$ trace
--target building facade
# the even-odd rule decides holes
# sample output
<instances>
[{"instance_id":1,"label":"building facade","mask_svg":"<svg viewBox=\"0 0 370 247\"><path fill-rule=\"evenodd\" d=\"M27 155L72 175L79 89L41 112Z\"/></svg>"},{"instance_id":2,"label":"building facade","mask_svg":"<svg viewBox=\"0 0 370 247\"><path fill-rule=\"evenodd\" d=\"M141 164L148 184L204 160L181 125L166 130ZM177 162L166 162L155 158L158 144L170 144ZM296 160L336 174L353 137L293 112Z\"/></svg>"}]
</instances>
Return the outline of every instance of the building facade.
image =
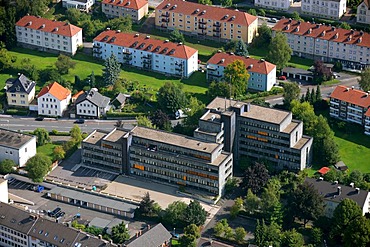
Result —
<instances>
[{"instance_id":1,"label":"building facade","mask_svg":"<svg viewBox=\"0 0 370 247\"><path fill-rule=\"evenodd\" d=\"M24 167L28 159L36 155L36 137L31 135L24 134L14 131L4 129L0 129L0 162L5 159L9 159L13 161L19 167Z\"/></svg>"},{"instance_id":2,"label":"building facade","mask_svg":"<svg viewBox=\"0 0 370 247\"><path fill-rule=\"evenodd\" d=\"M208 60L207 64L207 68L206 75L208 81L219 81L223 79L228 80L227 78L224 78L224 71L227 66L237 60L243 61L250 76L248 83L248 89L260 91L269 91L273 86L276 82L276 65L270 63L262 59L259 60L248 57L237 56L232 53L228 53L218 52Z\"/></svg>"},{"instance_id":3,"label":"building facade","mask_svg":"<svg viewBox=\"0 0 370 247\"><path fill-rule=\"evenodd\" d=\"M110 108L110 99L107 97L100 94L96 88L93 88L88 91L80 95L77 99L75 103L76 107L76 116L80 118L99 118L106 115L106 113Z\"/></svg>"},{"instance_id":4,"label":"building facade","mask_svg":"<svg viewBox=\"0 0 370 247\"><path fill-rule=\"evenodd\" d=\"M144 17L148 14L148 0L103 0L102 3L102 12L109 18L114 18L123 17L127 16L131 18L133 22L138 22Z\"/></svg>"},{"instance_id":5,"label":"building facade","mask_svg":"<svg viewBox=\"0 0 370 247\"><path fill-rule=\"evenodd\" d=\"M58 83L55 82L47 86L43 87L37 97L38 109L38 114L41 115L46 116L61 117L68 106L71 98L71 92L69 89L65 88Z\"/></svg>"},{"instance_id":6,"label":"building facade","mask_svg":"<svg viewBox=\"0 0 370 247\"><path fill-rule=\"evenodd\" d=\"M174 43L167 40L163 41L162 40L152 39L148 36L138 34L124 33L117 31L108 30L101 33L94 39L94 43L93 56L105 60L113 54L117 57L118 61L124 65L134 66L144 70L154 71L168 75L188 78L192 73L198 69L198 51L181 43Z\"/></svg>"},{"instance_id":7,"label":"building facade","mask_svg":"<svg viewBox=\"0 0 370 247\"><path fill-rule=\"evenodd\" d=\"M347 30L330 26L305 22L296 21L291 19L281 19L273 28L273 35L279 31L283 32L287 37L289 45L293 51L292 55L318 60L319 59L325 62L341 62L344 67L354 69L361 70L370 66L370 34L362 31Z\"/></svg>"},{"instance_id":8,"label":"building facade","mask_svg":"<svg viewBox=\"0 0 370 247\"><path fill-rule=\"evenodd\" d=\"M6 89L7 101L9 106L24 107L28 107L30 103L31 103L35 96L35 88L36 82L32 81L22 74L17 78L15 79L11 78L6 81Z\"/></svg>"},{"instance_id":9,"label":"building facade","mask_svg":"<svg viewBox=\"0 0 370 247\"><path fill-rule=\"evenodd\" d=\"M357 14L356 19L358 23L369 24L370 24L370 1L368 0L364 0L357 8Z\"/></svg>"},{"instance_id":10,"label":"building facade","mask_svg":"<svg viewBox=\"0 0 370 247\"><path fill-rule=\"evenodd\" d=\"M223 8L178 0L165 0L156 7L155 24L158 29L169 30L177 29L186 34L196 36L197 39L203 38L208 38L215 39L219 41L242 40L246 43L250 44L257 33L258 22L258 18L241 11Z\"/></svg>"},{"instance_id":11,"label":"building facade","mask_svg":"<svg viewBox=\"0 0 370 247\"><path fill-rule=\"evenodd\" d=\"M302 0L301 3L301 9L302 13L308 15L312 16L325 18L330 19L334 19L338 20L345 14L346 10L346 0Z\"/></svg>"},{"instance_id":12,"label":"building facade","mask_svg":"<svg viewBox=\"0 0 370 247\"><path fill-rule=\"evenodd\" d=\"M0 179L0 202L3 203L9 203L8 188L8 180L1 178Z\"/></svg>"},{"instance_id":13,"label":"building facade","mask_svg":"<svg viewBox=\"0 0 370 247\"><path fill-rule=\"evenodd\" d=\"M368 131L368 118L370 106L370 97L369 92L366 92L352 88L350 88L343 86L337 86L330 96L330 116L341 120L358 124L365 126L365 135Z\"/></svg>"},{"instance_id":14,"label":"building facade","mask_svg":"<svg viewBox=\"0 0 370 247\"><path fill-rule=\"evenodd\" d=\"M68 9L73 8L79 10L83 12L90 12L91 9L95 2L94 0L62 0L62 5L63 7Z\"/></svg>"},{"instance_id":15,"label":"building facade","mask_svg":"<svg viewBox=\"0 0 370 247\"><path fill-rule=\"evenodd\" d=\"M293 1L291 0L255 0L254 3L255 6L269 9L286 10L284 11L288 10L293 3Z\"/></svg>"},{"instance_id":16,"label":"building facade","mask_svg":"<svg viewBox=\"0 0 370 247\"><path fill-rule=\"evenodd\" d=\"M77 51L78 47L83 46L82 33L82 29L69 23L58 21L54 21L44 18L28 15L26 15L16 23L16 35L18 44L24 47L36 49L42 51L58 53L62 53L70 55L74 55Z\"/></svg>"},{"instance_id":17,"label":"building facade","mask_svg":"<svg viewBox=\"0 0 370 247\"><path fill-rule=\"evenodd\" d=\"M171 245L172 234L160 223L151 228L150 226L142 231L140 231L138 235L129 240L124 243L124 246L129 247L142 247L146 246L159 247L170 247Z\"/></svg>"},{"instance_id":18,"label":"building facade","mask_svg":"<svg viewBox=\"0 0 370 247\"><path fill-rule=\"evenodd\" d=\"M370 135L370 108L365 114L365 133L366 135Z\"/></svg>"}]
</instances>

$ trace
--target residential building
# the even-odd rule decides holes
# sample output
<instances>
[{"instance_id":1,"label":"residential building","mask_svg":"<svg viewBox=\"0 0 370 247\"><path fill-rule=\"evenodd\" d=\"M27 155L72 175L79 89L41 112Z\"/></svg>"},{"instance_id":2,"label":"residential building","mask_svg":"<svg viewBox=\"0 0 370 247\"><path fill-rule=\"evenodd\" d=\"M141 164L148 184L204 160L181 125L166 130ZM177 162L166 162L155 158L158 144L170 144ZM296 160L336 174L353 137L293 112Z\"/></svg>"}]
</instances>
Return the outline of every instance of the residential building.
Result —
<instances>
[{"instance_id":1,"label":"residential building","mask_svg":"<svg viewBox=\"0 0 370 247\"><path fill-rule=\"evenodd\" d=\"M54 82L49 85L42 88L37 97L38 111L38 115L58 117L62 116L64 112L67 108L69 104L71 97L71 92L69 89L65 88L58 83Z\"/></svg>"},{"instance_id":2,"label":"residential building","mask_svg":"<svg viewBox=\"0 0 370 247\"><path fill-rule=\"evenodd\" d=\"M44 18L28 15L26 15L16 23L16 35L18 44L24 47L50 52L58 53L62 53L70 55L74 55L79 47L83 46L82 33L82 29L66 22L55 21Z\"/></svg>"},{"instance_id":3,"label":"residential building","mask_svg":"<svg viewBox=\"0 0 370 247\"><path fill-rule=\"evenodd\" d=\"M275 9L280 10L287 11L293 3L293 0L255 0L254 3L255 6L263 8L271 9Z\"/></svg>"},{"instance_id":4,"label":"residential building","mask_svg":"<svg viewBox=\"0 0 370 247\"><path fill-rule=\"evenodd\" d=\"M207 142L198 139L166 132L137 126L130 130L113 129L110 133L98 130L91 133L82 143L82 158L84 163L89 166L96 166L102 169L107 169L129 175L139 176L172 184L180 185L208 192L214 195L221 196L224 192L224 187L228 178L232 177L232 165L233 157L231 153L222 151L223 144Z\"/></svg>"},{"instance_id":5,"label":"residential building","mask_svg":"<svg viewBox=\"0 0 370 247\"><path fill-rule=\"evenodd\" d=\"M102 12L109 18L114 18L123 17L127 16L131 18L133 22L137 23L138 22L144 17L148 14L148 0L103 0L102 3Z\"/></svg>"},{"instance_id":6,"label":"residential building","mask_svg":"<svg viewBox=\"0 0 370 247\"><path fill-rule=\"evenodd\" d=\"M324 18L330 19L334 19L338 20L345 14L346 10L346 0L302 0L301 3L301 9L302 13L307 15Z\"/></svg>"},{"instance_id":7,"label":"residential building","mask_svg":"<svg viewBox=\"0 0 370 247\"><path fill-rule=\"evenodd\" d=\"M365 133L366 135L370 135L370 110L369 108L365 114Z\"/></svg>"},{"instance_id":8,"label":"residential building","mask_svg":"<svg viewBox=\"0 0 370 247\"><path fill-rule=\"evenodd\" d=\"M219 81L223 79L228 81L228 78L224 78L224 71L227 66L237 60L243 61L250 76L248 83L248 89L260 91L269 91L273 86L276 82L276 65L268 62L263 59L258 60L248 57L238 56L233 53L228 53L218 52L209 59L207 63L207 69L206 76L208 81Z\"/></svg>"},{"instance_id":9,"label":"residential building","mask_svg":"<svg viewBox=\"0 0 370 247\"><path fill-rule=\"evenodd\" d=\"M349 186L338 184L338 181L334 181L334 183L325 181L321 178L317 179L313 178L306 178L305 181L313 185L316 190L322 195L324 200L325 206L324 208L325 216L332 217L335 209L343 200L347 198L352 200L356 202L361 209L363 215L369 212L370 206L370 194L367 190L362 191L358 188L355 188L355 184L353 183Z\"/></svg>"},{"instance_id":10,"label":"residential building","mask_svg":"<svg viewBox=\"0 0 370 247\"><path fill-rule=\"evenodd\" d=\"M6 180L2 178L0 178L0 202L3 203L7 203L9 202L8 191L8 180Z\"/></svg>"},{"instance_id":11,"label":"residential building","mask_svg":"<svg viewBox=\"0 0 370 247\"><path fill-rule=\"evenodd\" d=\"M360 23L366 24L370 24L370 1L368 0L364 0L357 8L357 22Z\"/></svg>"},{"instance_id":12,"label":"residential building","mask_svg":"<svg viewBox=\"0 0 370 247\"><path fill-rule=\"evenodd\" d=\"M36 137L34 136L0 128L0 162L5 159L9 159L13 161L19 167L24 167L28 159L36 155Z\"/></svg>"},{"instance_id":13,"label":"residential building","mask_svg":"<svg viewBox=\"0 0 370 247\"><path fill-rule=\"evenodd\" d=\"M155 23L156 27L165 30L171 30L176 29L189 35L196 36L197 39L205 38L219 40L217 41L242 40L246 43L250 44L257 33L258 23L258 18L245 12L190 2L179 0L165 0L156 7Z\"/></svg>"},{"instance_id":14,"label":"residential building","mask_svg":"<svg viewBox=\"0 0 370 247\"><path fill-rule=\"evenodd\" d=\"M62 5L63 7L68 9L73 8L79 10L83 12L90 12L91 9L95 2L95 0L62 0Z\"/></svg>"},{"instance_id":15,"label":"residential building","mask_svg":"<svg viewBox=\"0 0 370 247\"><path fill-rule=\"evenodd\" d=\"M35 96L35 87L36 83L27 78L25 75L21 74L18 78L11 78L6 81L6 89L7 101L9 106L24 107L28 107L30 103L31 103Z\"/></svg>"},{"instance_id":16,"label":"residential building","mask_svg":"<svg viewBox=\"0 0 370 247\"><path fill-rule=\"evenodd\" d=\"M125 104L126 100L127 100L131 97L129 96L131 95L127 94L118 93L118 94L111 103L113 108L115 109L119 109L119 110L123 108Z\"/></svg>"},{"instance_id":17,"label":"residential building","mask_svg":"<svg viewBox=\"0 0 370 247\"><path fill-rule=\"evenodd\" d=\"M199 122L199 128L195 130L194 136L206 140L213 140L210 138L215 138L216 142L223 143L225 151L233 152L236 163L243 156L253 159L260 159L267 160L277 169L287 169L293 171L297 171L305 169L311 164L312 156L312 146L313 138L308 136L303 135L303 122L292 119L292 113L290 112L253 105L248 103L221 98L217 97L206 107L208 111L202 116Z\"/></svg>"},{"instance_id":18,"label":"residential building","mask_svg":"<svg viewBox=\"0 0 370 247\"><path fill-rule=\"evenodd\" d=\"M76 116L79 118L99 118L106 115L106 113L110 108L111 107L110 102L110 98L107 97L100 94L96 88L93 88L88 91L80 95L77 99L75 103L76 107Z\"/></svg>"},{"instance_id":19,"label":"residential building","mask_svg":"<svg viewBox=\"0 0 370 247\"><path fill-rule=\"evenodd\" d=\"M272 29L274 36L279 30L287 36L288 43L292 50L292 54L297 56L334 63L335 62L341 62L343 67L360 70L370 66L370 34L362 31L348 30L340 28L307 22L303 22L285 18L280 20Z\"/></svg>"},{"instance_id":20,"label":"residential building","mask_svg":"<svg viewBox=\"0 0 370 247\"><path fill-rule=\"evenodd\" d=\"M356 123L367 127L367 113L370 108L370 97L369 92L365 92L360 90L354 89L354 87L350 88L341 85L337 86L330 96L330 116L336 118L349 122ZM366 133L368 128L365 128L365 135Z\"/></svg>"},{"instance_id":21,"label":"residential building","mask_svg":"<svg viewBox=\"0 0 370 247\"><path fill-rule=\"evenodd\" d=\"M144 247L148 246L153 247L170 247L171 245L171 240L172 236L168 230L160 223L152 227L148 226L148 228L143 231L140 231L138 235L129 240L130 241L125 242L124 246L129 247Z\"/></svg>"},{"instance_id":22,"label":"residential building","mask_svg":"<svg viewBox=\"0 0 370 247\"><path fill-rule=\"evenodd\" d=\"M176 43L150 38L150 36L130 33L125 33L118 31L107 30L101 33L94 39L94 46L93 53L95 57L105 60L113 54L117 57L118 61L123 64L137 67L144 70L148 70L174 76L185 77L189 77L194 71L198 70L198 51L181 43Z\"/></svg>"}]
</instances>

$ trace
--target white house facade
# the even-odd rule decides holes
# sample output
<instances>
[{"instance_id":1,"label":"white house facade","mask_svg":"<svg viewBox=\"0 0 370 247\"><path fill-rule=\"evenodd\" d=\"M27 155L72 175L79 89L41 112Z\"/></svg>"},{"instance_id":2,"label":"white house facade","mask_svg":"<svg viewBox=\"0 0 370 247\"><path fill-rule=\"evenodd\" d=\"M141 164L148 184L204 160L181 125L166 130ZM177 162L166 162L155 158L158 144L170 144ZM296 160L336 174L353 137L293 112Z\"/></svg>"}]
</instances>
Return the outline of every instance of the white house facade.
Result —
<instances>
[{"instance_id":1,"label":"white house facade","mask_svg":"<svg viewBox=\"0 0 370 247\"><path fill-rule=\"evenodd\" d=\"M365 133L366 135L370 135L370 110L369 108L365 114Z\"/></svg>"},{"instance_id":2,"label":"white house facade","mask_svg":"<svg viewBox=\"0 0 370 247\"><path fill-rule=\"evenodd\" d=\"M357 21L358 23L369 24L370 24L370 0L364 0L357 8L357 17L356 15Z\"/></svg>"},{"instance_id":3,"label":"white house facade","mask_svg":"<svg viewBox=\"0 0 370 247\"><path fill-rule=\"evenodd\" d=\"M64 53L70 55L74 55L79 47L83 46L82 33L82 29L69 23L58 21L54 21L44 18L28 15L26 15L16 23L16 35L18 44L27 48L31 48L43 51L58 53Z\"/></svg>"},{"instance_id":4,"label":"white house facade","mask_svg":"<svg viewBox=\"0 0 370 247\"><path fill-rule=\"evenodd\" d=\"M106 115L107 111L109 111L110 107L111 107L109 98L100 94L96 88L94 88L89 91L82 94L78 97L75 103L76 107L76 116L82 118L80 117L87 118L99 118Z\"/></svg>"},{"instance_id":5,"label":"white house facade","mask_svg":"<svg viewBox=\"0 0 370 247\"><path fill-rule=\"evenodd\" d=\"M148 0L103 0L102 3L102 12L109 18L114 18L123 17L127 16L131 18L133 22L138 22L144 17L148 14L149 9Z\"/></svg>"},{"instance_id":6,"label":"white house facade","mask_svg":"<svg viewBox=\"0 0 370 247\"><path fill-rule=\"evenodd\" d=\"M113 54L117 57L118 61L125 66L129 65L140 68L144 70L154 71L168 75L188 78L192 73L198 69L198 51L181 43L176 43L154 39L152 39L148 36L138 34L124 33L117 31L108 30L101 33L94 39L93 48L93 56L105 60Z\"/></svg>"},{"instance_id":7,"label":"white house facade","mask_svg":"<svg viewBox=\"0 0 370 247\"><path fill-rule=\"evenodd\" d=\"M312 16L323 17L323 18L334 19L339 19L345 14L346 10L346 0L302 0L301 3L301 9L302 13Z\"/></svg>"},{"instance_id":8,"label":"white house facade","mask_svg":"<svg viewBox=\"0 0 370 247\"><path fill-rule=\"evenodd\" d=\"M293 0L255 0L254 4L255 6L264 8L282 10L288 10L291 5L293 4Z\"/></svg>"},{"instance_id":9,"label":"white house facade","mask_svg":"<svg viewBox=\"0 0 370 247\"><path fill-rule=\"evenodd\" d=\"M77 9L83 12L89 12L94 4L96 2L93 0L62 0L62 5L63 7L68 9L72 8Z\"/></svg>"},{"instance_id":10,"label":"white house facade","mask_svg":"<svg viewBox=\"0 0 370 247\"><path fill-rule=\"evenodd\" d=\"M44 116L61 117L68 106L71 98L71 92L69 89L65 88L56 82L44 87L40 92L37 97L38 109L38 114Z\"/></svg>"},{"instance_id":11,"label":"white house facade","mask_svg":"<svg viewBox=\"0 0 370 247\"><path fill-rule=\"evenodd\" d=\"M24 107L28 107L32 100L34 99L35 95L35 88L36 82L32 81L22 74L17 78L11 78L6 81L6 89L7 101L9 106Z\"/></svg>"}]
</instances>

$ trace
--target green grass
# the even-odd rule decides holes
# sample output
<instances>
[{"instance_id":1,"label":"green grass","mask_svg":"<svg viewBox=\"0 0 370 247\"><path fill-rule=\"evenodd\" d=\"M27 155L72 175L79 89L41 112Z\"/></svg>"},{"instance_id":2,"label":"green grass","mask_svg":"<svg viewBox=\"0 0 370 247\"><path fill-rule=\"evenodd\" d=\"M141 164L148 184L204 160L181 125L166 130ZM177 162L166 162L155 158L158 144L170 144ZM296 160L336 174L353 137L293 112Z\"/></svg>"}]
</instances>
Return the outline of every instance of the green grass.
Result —
<instances>
[{"instance_id":1,"label":"green grass","mask_svg":"<svg viewBox=\"0 0 370 247\"><path fill-rule=\"evenodd\" d=\"M180 246L180 244L178 240L174 239L172 239L171 242L171 246Z\"/></svg>"},{"instance_id":2,"label":"green grass","mask_svg":"<svg viewBox=\"0 0 370 247\"><path fill-rule=\"evenodd\" d=\"M55 144L49 143L47 144L46 144L42 146L37 147L37 153L39 153L43 154L48 157L50 157L51 160L54 160L54 156L53 152L55 147L60 146Z\"/></svg>"},{"instance_id":3,"label":"green grass","mask_svg":"<svg viewBox=\"0 0 370 247\"><path fill-rule=\"evenodd\" d=\"M332 80L326 81L321 84L323 85L330 85L339 84L340 81L338 79L334 79Z\"/></svg>"}]
</instances>

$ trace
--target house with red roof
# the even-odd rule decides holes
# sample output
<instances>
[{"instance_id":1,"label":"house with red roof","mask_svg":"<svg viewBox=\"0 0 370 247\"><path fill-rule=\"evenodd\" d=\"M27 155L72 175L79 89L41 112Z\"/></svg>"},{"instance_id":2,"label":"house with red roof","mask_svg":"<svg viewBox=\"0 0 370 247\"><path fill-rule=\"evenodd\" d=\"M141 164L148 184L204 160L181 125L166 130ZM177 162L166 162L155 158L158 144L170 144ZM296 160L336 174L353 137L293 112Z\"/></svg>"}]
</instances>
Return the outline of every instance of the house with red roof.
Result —
<instances>
[{"instance_id":1,"label":"house with red roof","mask_svg":"<svg viewBox=\"0 0 370 247\"><path fill-rule=\"evenodd\" d=\"M148 0L102 0L102 12L109 18L115 18L127 16L131 18L133 22L138 22L144 17L148 14Z\"/></svg>"},{"instance_id":2,"label":"house with red roof","mask_svg":"<svg viewBox=\"0 0 370 247\"><path fill-rule=\"evenodd\" d=\"M363 31L348 30L331 26L314 23L298 21L290 19L283 18L272 28L273 36L278 32L281 32L286 35L288 43L292 50L294 55L301 57L333 63L340 61L345 69L346 68L361 70L370 66L370 34Z\"/></svg>"},{"instance_id":3,"label":"house with red roof","mask_svg":"<svg viewBox=\"0 0 370 247\"><path fill-rule=\"evenodd\" d=\"M357 17L356 15L357 21L358 23L369 24L370 24L370 0L364 0L357 8Z\"/></svg>"},{"instance_id":4,"label":"house with red roof","mask_svg":"<svg viewBox=\"0 0 370 247\"><path fill-rule=\"evenodd\" d=\"M220 41L238 40L240 39L247 43L251 43L257 33L258 23L258 18L254 16L242 11L206 5L180 0L165 0L156 7L155 13L155 26L160 29L165 30L170 30L177 29L182 32L189 35L195 36L199 39L214 39Z\"/></svg>"},{"instance_id":5,"label":"house with red roof","mask_svg":"<svg viewBox=\"0 0 370 247\"><path fill-rule=\"evenodd\" d=\"M219 81L224 79L224 71L227 66L237 60L243 61L250 76L248 83L248 88L259 91L269 91L273 86L276 82L276 65L268 62L263 59L255 59L248 57L238 56L231 52L231 53L218 52L209 59L207 63L207 69L206 76L208 81Z\"/></svg>"},{"instance_id":6,"label":"house with red roof","mask_svg":"<svg viewBox=\"0 0 370 247\"><path fill-rule=\"evenodd\" d=\"M68 89L62 86L57 82L53 82L53 83L42 88L37 97L38 110L38 114L44 116L61 117L68 106L71 98L71 91Z\"/></svg>"},{"instance_id":7,"label":"house with red roof","mask_svg":"<svg viewBox=\"0 0 370 247\"><path fill-rule=\"evenodd\" d=\"M340 119L344 121L356 123L365 126L365 134L370 134L370 92L366 92L359 90L353 88L355 87L349 88L341 85L337 86L330 96L330 116L336 118Z\"/></svg>"},{"instance_id":8,"label":"house with red roof","mask_svg":"<svg viewBox=\"0 0 370 247\"><path fill-rule=\"evenodd\" d=\"M192 73L198 69L198 51L195 49L180 43L174 43L167 40L162 40L154 39L142 34L127 33L111 30L107 30L95 37L93 43L93 56L105 60L113 54L117 57L118 61L125 66L133 66L145 70L154 71L168 75L188 78Z\"/></svg>"},{"instance_id":9,"label":"house with red roof","mask_svg":"<svg viewBox=\"0 0 370 247\"><path fill-rule=\"evenodd\" d=\"M62 53L70 55L74 55L79 47L83 46L82 33L82 28L73 25L66 22L55 21L44 18L28 15L26 15L16 23L16 34L18 45L28 48L35 49L42 51L58 53Z\"/></svg>"}]
</instances>

